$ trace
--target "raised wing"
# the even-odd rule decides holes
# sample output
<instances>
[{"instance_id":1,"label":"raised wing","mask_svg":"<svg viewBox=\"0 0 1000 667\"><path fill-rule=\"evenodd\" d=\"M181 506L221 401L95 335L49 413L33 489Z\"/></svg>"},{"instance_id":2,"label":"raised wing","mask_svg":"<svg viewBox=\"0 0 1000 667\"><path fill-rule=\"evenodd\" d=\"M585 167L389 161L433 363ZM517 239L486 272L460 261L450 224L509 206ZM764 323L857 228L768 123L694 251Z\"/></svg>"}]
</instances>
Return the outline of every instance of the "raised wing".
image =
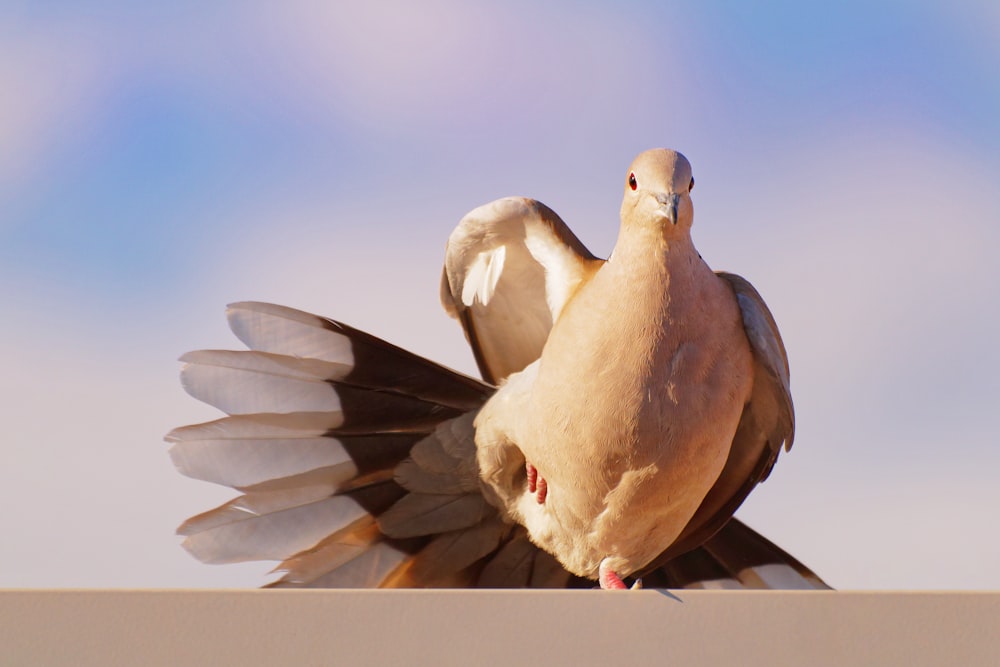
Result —
<instances>
[{"instance_id":1,"label":"raised wing","mask_svg":"<svg viewBox=\"0 0 1000 667\"><path fill-rule=\"evenodd\" d=\"M553 323L577 289L603 262L590 253L556 214L544 204L528 198L512 197L497 200L473 210L461 220L448 241L442 281L441 299L445 309L462 324L484 379L495 384L510 374L521 370L539 357Z\"/></svg>"}]
</instances>

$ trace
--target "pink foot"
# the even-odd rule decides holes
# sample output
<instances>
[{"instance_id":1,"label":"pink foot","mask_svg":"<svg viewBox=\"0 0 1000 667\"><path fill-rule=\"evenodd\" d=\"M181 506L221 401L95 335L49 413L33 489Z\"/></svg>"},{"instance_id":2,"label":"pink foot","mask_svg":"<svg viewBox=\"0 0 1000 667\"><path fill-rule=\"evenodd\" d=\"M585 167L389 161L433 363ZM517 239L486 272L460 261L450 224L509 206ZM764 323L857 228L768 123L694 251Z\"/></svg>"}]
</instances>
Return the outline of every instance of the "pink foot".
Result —
<instances>
[{"instance_id":1,"label":"pink foot","mask_svg":"<svg viewBox=\"0 0 1000 667\"><path fill-rule=\"evenodd\" d=\"M536 499L539 504L544 504L547 494L547 483L544 478L539 476L536 468L530 462L526 462L526 469L528 488L528 492L536 494Z\"/></svg>"},{"instance_id":2,"label":"pink foot","mask_svg":"<svg viewBox=\"0 0 1000 667\"><path fill-rule=\"evenodd\" d=\"M605 590L613 590L626 589L627 587L623 581L616 573L606 566L605 562L602 562L599 567L599 583L601 588Z\"/></svg>"},{"instance_id":3,"label":"pink foot","mask_svg":"<svg viewBox=\"0 0 1000 667\"><path fill-rule=\"evenodd\" d=\"M607 564L607 560L601 562L599 569L599 582L601 589L608 590L624 590L628 588L624 582ZM637 580L631 588L635 590L642 588L641 580Z\"/></svg>"}]
</instances>

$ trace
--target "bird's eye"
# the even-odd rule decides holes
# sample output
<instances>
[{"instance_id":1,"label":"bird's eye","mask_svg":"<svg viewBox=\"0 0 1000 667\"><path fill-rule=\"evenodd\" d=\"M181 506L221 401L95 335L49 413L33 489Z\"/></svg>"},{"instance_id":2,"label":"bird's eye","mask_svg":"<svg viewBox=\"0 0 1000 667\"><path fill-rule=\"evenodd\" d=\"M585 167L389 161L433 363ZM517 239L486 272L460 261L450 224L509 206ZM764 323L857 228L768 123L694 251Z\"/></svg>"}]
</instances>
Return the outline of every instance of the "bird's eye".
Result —
<instances>
[{"instance_id":1,"label":"bird's eye","mask_svg":"<svg viewBox=\"0 0 1000 667\"><path fill-rule=\"evenodd\" d=\"M693 190L695 183L694 179L692 176L689 186L689 192Z\"/></svg>"},{"instance_id":2,"label":"bird's eye","mask_svg":"<svg viewBox=\"0 0 1000 667\"><path fill-rule=\"evenodd\" d=\"M629 187L634 191L637 189L637 182L634 173L630 173L628 180Z\"/></svg>"}]
</instances>

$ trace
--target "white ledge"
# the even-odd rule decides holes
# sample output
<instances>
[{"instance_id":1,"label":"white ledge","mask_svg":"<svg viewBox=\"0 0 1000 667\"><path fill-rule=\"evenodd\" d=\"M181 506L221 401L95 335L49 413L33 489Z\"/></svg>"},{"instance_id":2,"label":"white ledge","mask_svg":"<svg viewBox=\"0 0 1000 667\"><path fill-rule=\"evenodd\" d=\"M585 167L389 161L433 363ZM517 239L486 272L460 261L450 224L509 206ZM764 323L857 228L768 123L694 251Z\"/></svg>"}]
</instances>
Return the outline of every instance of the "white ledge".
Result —
<instances>
[{"instance_id":1,"label":"white ledge","mask_svg":"<svg viewBox=\"0 0 1000 667\"><path fill-rule=\"evenodd\" d=\"M242 665L545 665L629 665L652 664L697 665L997 665L1000 657L1000 593L865 592L595 591L147 590L0 590L0 665Z\"/></svg>"}]
</instances>

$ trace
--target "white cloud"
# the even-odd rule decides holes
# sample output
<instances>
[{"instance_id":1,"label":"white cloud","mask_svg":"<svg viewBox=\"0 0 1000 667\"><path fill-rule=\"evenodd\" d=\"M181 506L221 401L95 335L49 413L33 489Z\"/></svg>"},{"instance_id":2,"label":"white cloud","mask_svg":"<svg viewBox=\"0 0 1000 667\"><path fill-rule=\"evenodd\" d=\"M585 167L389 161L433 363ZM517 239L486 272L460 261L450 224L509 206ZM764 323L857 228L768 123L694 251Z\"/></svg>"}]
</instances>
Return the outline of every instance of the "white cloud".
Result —
<instances>
[{"instance_id":1,"label":"white cloud","mask_svg":"<svg viewBox=\"0 0 1000 667\"><path fill-rule=\"evenodd\" d=\"M252 32L273 57L272 66L295 87L294 96L304 100L318 99L362 125L392 129L443 124L455 126L510 122L523 125L533 109L564 108L567 123L595 113L594 105L620 108L622 98L635 92L625 67L643 62L646 50L629 40L628 24L617 12L593 7L573 6L573 22L567 23L558 11L547 11L534 6L500 5L489 7L445 0L418 7L404 2L356 3L335 6L313 0L302 0L284 5L279 14L260 6ZM579 106L589 104L584 115ZM522 117L505 116L512 111Z\"/></svg>"},{"instance_id":2,"label":"white cloud","mask_svg":"<svg viewBox=\"0 0 1000 667\"><path fill-rule=\"evenodd\" d=\"M6 91L0 98L0 196L10 196L23 187L53 158L57 147L70 140L90 123L97 103L108 84L101 50L86 27L54 24L43 27L6 18L0 30L0 90Z\"/></svg>"}]
</instances>

